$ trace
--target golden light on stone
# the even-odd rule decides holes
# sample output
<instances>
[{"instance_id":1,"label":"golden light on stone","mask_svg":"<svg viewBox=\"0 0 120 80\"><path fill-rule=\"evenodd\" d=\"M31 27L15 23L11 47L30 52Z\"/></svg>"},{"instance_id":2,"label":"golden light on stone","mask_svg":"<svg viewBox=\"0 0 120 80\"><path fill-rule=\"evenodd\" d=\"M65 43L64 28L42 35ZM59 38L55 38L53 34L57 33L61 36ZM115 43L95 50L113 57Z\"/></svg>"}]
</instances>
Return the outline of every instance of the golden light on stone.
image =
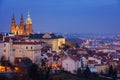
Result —
<instances>
[{"instance_id":1,"label":"golden light on stone","mask_svg":"<svg viewBox=\"0 0 120 80\"><path fill-rule=\"evenodd\" d=\"M15 67L15 71L18 72L21 70L17 67Z\"/></svg>"},{"instance_id":2,"label":"golden light on stone","mask_svg":"<svg viewBox=\"0 0 120 80\"><path fill-rule=\"evenodd\" d=\"M12 71L10 67L0 66L0 72L11 72Z\"/></svg>"},{"instance_id":3,"label":"golden light on stone","mask_svg":"<svg viewBox=\"0 0 120 80\"><path fill-rule=\"evenodd\" d=\"M14 33L16 35L27 35L35 33L33 31L32 25L32 21L30 17L30 13L28 11L28 16L26 20L26 24L24 24L23 17L21 14L20 24L17 24L15 23L14 14L12 18L11 29L11 33Z\"/></svg>"}]
</instances>

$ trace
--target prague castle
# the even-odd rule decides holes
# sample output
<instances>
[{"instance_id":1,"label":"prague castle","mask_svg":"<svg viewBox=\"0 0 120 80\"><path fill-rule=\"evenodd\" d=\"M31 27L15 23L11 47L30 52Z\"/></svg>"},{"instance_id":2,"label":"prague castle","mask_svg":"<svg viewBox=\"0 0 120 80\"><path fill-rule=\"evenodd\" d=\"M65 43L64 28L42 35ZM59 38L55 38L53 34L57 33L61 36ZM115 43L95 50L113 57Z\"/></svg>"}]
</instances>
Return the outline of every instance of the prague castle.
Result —
<instances>
[{"instance_id":1,"label":"prague castle","mask_svg":"<svg viewBox=\"0 0 120 80\"><path fill-rule=\"evenodd\" d=\"M30 17L30 13L28 11L28 16L27 17L25 25L24 22L23 15L21 15L20 22L20 24L16 24L15 20L14 15L13 15L12 19L10 32L15 34L16 35L29 35L34 33L33 30L32 25L32 21Z\"/></svg>"},{"instance_id":2,"label":"prague castle","mask_svg":"<svg viewBox=\"0 0 120 80\"><path fill-rule=\"evenodd\" d=\"M21 15L20 22L19 24L16 24L14 14L12 18L12 19L10 32L14 34L15 35L22 35L29 36L28 39L35 41L42 41L46 43L51 47L53 51L58 51L56 52L60 51L59 48L61 46L63 45L61 44L65 44L65 38L63 36L55 34L56 33L44 33L34 34L32 26L32 22L29 11L28 13L28 17L27 15L26 23L24 23L23 15Z\"/></svg>"}]
</instances>

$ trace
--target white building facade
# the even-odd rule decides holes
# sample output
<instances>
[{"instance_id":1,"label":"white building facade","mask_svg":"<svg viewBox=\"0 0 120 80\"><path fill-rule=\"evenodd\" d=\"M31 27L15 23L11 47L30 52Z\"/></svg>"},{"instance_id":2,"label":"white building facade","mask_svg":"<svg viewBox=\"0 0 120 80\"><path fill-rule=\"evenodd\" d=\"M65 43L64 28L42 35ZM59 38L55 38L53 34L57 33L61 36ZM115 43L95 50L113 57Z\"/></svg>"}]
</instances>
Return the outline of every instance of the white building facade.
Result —
<instances>
[{"instance_id":1,"label":"white building facade","mask_svg":"<svg viewBox=\"0 0 120 80\"><path fill-rule=\"evenodd\" d=\"M21 41L19 42L13 42L13 51L15 58L20 58L27 57L31 59L34 63L39 64L40 64L41 52L41 47L42 49L41 42L27 41Z\"/></svg>"},{"instance_id":2,"label":"white building facade","mask_svg":"<svg viewBox=\"0 0 120 80\"><path fill-rule=\"evenodd\" d=\"M3 50L4 54L2 55L4 55L6 60L10 60L11 63L14 63L14 58L13 47L13 43L11 39L7 40L9 41L4 41L4 45Z\"/></svg>"},{"instance_id":3,"label":"white building facade","mask_svg":"<svg viewBox=\"0 0 120 80\"><path fill-rule=\"evenodd\" d=\"M4 49L3 51L4 46L4 42L0 42L0 60L1 58L4 54Z\"/></svg>"},{"instance_id":4,"label":"white building facade","mask_svg":"<svg viewBox=\"0 0 120 80\"><path fill-rule=\"evenodd\" d=\"M80 62L77 60L73 60L72 58L68 57L66 59L62 61L62 68L66 71L73 73L73 74L76 73L77 69L79 68Z\"/></svg>"}]
</instances>

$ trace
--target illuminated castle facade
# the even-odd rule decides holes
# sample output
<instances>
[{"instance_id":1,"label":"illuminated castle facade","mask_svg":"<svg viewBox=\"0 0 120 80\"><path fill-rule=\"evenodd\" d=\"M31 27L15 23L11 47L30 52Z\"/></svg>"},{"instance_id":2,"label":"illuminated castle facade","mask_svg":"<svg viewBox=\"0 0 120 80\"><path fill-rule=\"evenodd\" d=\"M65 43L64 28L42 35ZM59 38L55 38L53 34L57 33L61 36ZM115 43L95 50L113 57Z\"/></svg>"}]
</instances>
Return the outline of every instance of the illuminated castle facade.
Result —
<instances>
[{"instance_id":1,"label":"illuminated castle facade","mask_svg":"<svg viewBox=\"0 0 120 80\"><path fill-rule=\"evenodd\" d=\"M13 15L12 19L10 32L15 34L16 35L29 35L34 33L33 30L32 25L32 21L30 17L30 13L28 11L28 16L26 20L26 21L25 25L24 22L23 15L21 15L20 22L20 24L16 24L15 20L14 15Z\"/></svg>"}]
</instances>

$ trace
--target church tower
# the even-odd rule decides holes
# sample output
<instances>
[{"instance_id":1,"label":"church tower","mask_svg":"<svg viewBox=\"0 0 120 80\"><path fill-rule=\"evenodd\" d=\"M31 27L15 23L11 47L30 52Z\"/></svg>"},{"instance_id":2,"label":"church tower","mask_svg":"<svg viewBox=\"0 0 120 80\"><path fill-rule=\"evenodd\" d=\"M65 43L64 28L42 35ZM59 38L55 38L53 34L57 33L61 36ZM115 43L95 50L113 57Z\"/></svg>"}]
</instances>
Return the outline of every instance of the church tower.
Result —
<instances>
[{"instance_id":1,"label":"church tower","mask_svg":"<svg viewBox=\"0 0 120 80\"><path fill-rule=\"evenodd\" d=\"M14 14L12 18L12 19L10 32L13 33L15 34L13 35L24 35L24 25L23 16L21 14L21 17L20 24L16 24L15 21Z\"/></svg>"},{"instance_id":2,"label":"church tower","mask_svg":"<svg viewBox=\"0 0 120 80\"><path fill-rule=\"evenodd\" d=\"M25 35L25 30L24 25L23 14L21 14L20 22L19 27L20 25L20 35Z\"/></svg>"},{"instance_id":3,"label":"church tower","mask_svg":"<svg viewBox=\"0 0 120 80\"><path fill-rule=\"evenodd\" d=\"M16 25L14 15L13 13L12 19L10 32L15 33L15 27Z\"/></svg>"},{"instance_id":4,"label":"church tower","mask_svg":"<svg viewBox=\"0 0 120 80\"><path fill-rule=\"evenodd\" d=\"M28 16L26 20L26 30L25 28L26 32L25 30L26 34L27 35L35 33L33 32L32 23L32 19L31 21L29 10L28 12Z\"/></svg>"},{"instance_id":5,"label":"church tower","mask_svg":"<svg viewBox=\"0 0 120 80\"><path fill-rule=\"evenodd\" d=\"M13 33L15 34L13 35L27 35L28 37L29 34L33 34L34 33L33 30L32 25L32 21L30 17L30 13L28 11L28 16L26 20L26 24L24 24L23 14L21 14L20 23L18 24L16 24L15 19L13 14L12 19L10 32Z\"/></svg>"}]
</instances>

